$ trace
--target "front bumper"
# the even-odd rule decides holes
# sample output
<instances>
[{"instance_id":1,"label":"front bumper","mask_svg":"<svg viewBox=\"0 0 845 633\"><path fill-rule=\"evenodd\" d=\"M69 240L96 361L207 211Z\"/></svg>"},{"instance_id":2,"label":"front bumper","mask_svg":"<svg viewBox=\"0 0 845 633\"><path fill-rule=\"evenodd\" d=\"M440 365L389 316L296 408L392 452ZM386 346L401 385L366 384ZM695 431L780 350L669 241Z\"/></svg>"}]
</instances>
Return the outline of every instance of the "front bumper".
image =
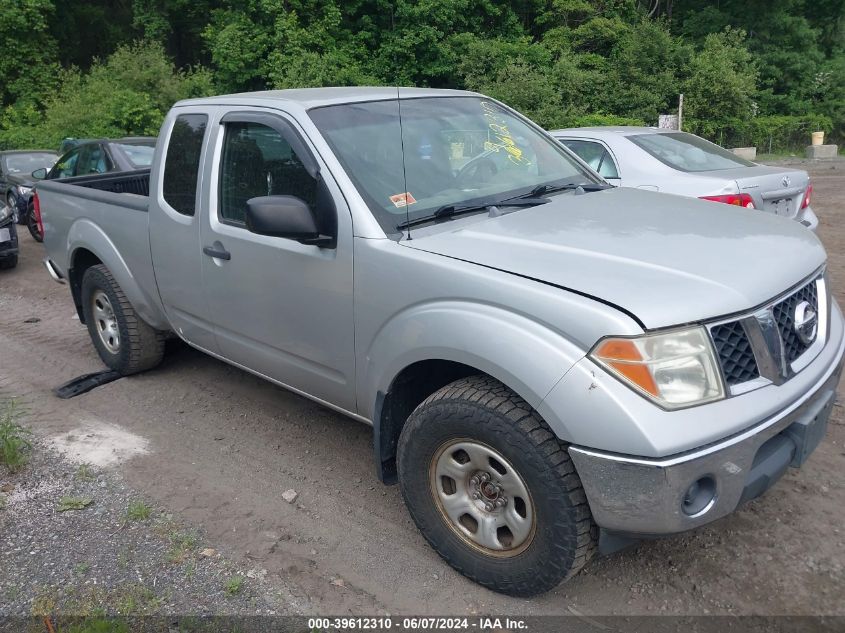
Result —
<instances>
[{"instance_id":1,"label":"front bumper","mask_svg":"<svg viewBox=\"0 0 845 633\"><path fill-rule=\"evenodd\" d=\"M699 449L660 459L639 458L571 446L569 451L581 479L595 522L607 532L646 536L675 533L695 528L731 513L741 504L760 495L778 480L789 466L799 467L823 438L842 369L845 339L840 339L833 357L814 385L799 399L778 413L747 430ZM690 487L699 482L697 490Z\"/></svg>"},{"instance_id":2,"label":"front bumper","mask_svg":"<svg viewBox=\"0 0 845 633\"><path fill-rule=\"evenodd\" d=\"M0 258L10 257L17 254L19 250L17 231L13 218L10 217L0 224ZM8 239L6 239L6 231L8 231Z\"/></svg>"}]
</instances>

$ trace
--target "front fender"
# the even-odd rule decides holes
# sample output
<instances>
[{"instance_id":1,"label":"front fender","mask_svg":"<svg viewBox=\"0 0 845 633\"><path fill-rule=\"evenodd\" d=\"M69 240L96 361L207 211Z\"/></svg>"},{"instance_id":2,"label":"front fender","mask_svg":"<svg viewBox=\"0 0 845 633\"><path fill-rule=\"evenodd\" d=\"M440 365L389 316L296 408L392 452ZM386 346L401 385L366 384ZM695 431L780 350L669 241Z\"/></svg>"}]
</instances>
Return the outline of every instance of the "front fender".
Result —
<instances>
[{"instance_id":1,"label":"front fender","mask_svg":"<svg viewBox=\"0 0 845 633\"><path fill-rule=\"evenodd\" d=\"M83 218L74 222L68 231L66 252L69 253L68 268L73 268L76 256L82 248L89 251L99 259L109 270L140 317L153 328L164 330L169 329L168 323L158 303L157 298L148 293L140 284L116 246L104 231L92 221Z\"/></svg>"},{"instance_id":2,"label":"front fender","mask_svg":"<svg viewBox=\"0 0 845 633\"><path fill-rule=\"evenodd\" d=\"M501 381L538 410L545 397L572 366L585 355L585 351L560 334L526 316L487 304L461 301L437 301L409 307L389 320L377 333L367 351L359 389L359 403L363 403L365 416L378 424L374 418L378 393L387 393L394 378L405 368L417 362L429 360L445 360L468 365ZM566 440L562 425L554 419L547 421L561 438Z\"/></svg>"}]
</instances>

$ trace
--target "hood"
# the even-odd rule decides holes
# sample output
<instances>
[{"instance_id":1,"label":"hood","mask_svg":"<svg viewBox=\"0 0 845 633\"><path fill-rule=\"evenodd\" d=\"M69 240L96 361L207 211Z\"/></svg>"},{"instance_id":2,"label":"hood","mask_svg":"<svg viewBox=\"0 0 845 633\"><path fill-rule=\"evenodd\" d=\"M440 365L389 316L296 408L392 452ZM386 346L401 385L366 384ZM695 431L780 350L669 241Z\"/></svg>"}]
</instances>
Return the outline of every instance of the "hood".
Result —
<instances>
[{"instance_id":1,"label":"hood","mask_svg":"<svg viewBox=\"0 0 845 633\"><path fill-rule=\"evenodd\" d=\"M553 197L551 202L493 218L480 215L444 224L413 232L413 240L401 243L413 248L486 266L553 284L611 303L635 315L647 329L677 325L745 311L768 301L808 277L826 261L826 253L815 235L797 222L738 207L634 189L616 188L582 195L564 194Z\"/></svg>"}]
</instances>

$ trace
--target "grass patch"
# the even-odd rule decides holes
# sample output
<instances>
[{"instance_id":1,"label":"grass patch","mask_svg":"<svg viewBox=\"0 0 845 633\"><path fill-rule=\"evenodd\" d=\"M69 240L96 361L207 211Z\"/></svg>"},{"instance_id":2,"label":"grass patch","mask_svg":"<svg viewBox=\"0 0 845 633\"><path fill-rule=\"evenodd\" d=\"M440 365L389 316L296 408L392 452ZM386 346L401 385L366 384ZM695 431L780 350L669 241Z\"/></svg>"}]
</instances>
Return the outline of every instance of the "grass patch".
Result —
<instances>
[{"instance_id":1,"label":"grass patch","mask_svg":"<svg viewBox=\"0 0 845 633\"><path fill-rule=\"evenodd\" d=\"M7 504L6 498L4 495L0 494L0 511L5 509Z\"/></svg>"},{"instance_id":2,"label":"grass patch","mask_svg":"<svg viewBox=\"0 0 845 633\"><path fill-rule=\"evenodd\" d=\"M93 504L93 500L89 498L74 497L68 496L64 496L59 501L56 507L56 512L63 512L68 511L81 510Z\"/></svg>"},{"instance_id":3,"label":"grass patch","mask_svg":"<svg viewBox=\"0 0 845 633\"><path fill-rule=\"evenodd\" d=\"M168 560L174 564L180 564L185 561L197 545L198 540L195 534L188 532L182 532L177 530L173 530L168 534L172 547L168 555Z\"/></svg>"},{"instance_id":4,"label":"grass patch","mask_svg":"<svg viewBox=\"0 0 845 633\"><path fill-rule=\"evenodd\" d=\"M90 481L94 479L94 474L89 464L85 463L79 465L75 474L74 478L79 481Z\"/></svg>"},{"instance_id":5,"label":"grass patch","mask_svg":"<svg viewBox=\"0 0 845 633\"><path fill-rule=\"evenodd\" d=\"M17 472L25 466L28 460L28 455L32 447L30 440L31 432L19 424L18 420L22 417L23 413L14 400L10 400L0 404L0 447L0 464L4 464L9 471L13 473Z\"/></svg>"},{"instance_id":6,"label":"grass patch","mask_svg":"<svg viewBox=\"0 0 845 633\"><path fill-rule=\"evenodd\" d=\"M184 576L186 580L192 580L195 574L196 570L196 562L191 561L186 564L184 571Z\"/></svg>"},{"instance_id":7,"label":"grass patch","mask_svg":"<svg viewBox=\"0 0 845 633\"><path fill-rule=\"evenodd\" d=\"M119 614L123 616L134 615L157 609L162 600L156 597L153 591L142 585L132 585L123 589L117 597L116 609Z\"/></svg>"},{"instance_id":8,"label":"grass patch","mask_svg":"<svg viewBox=\"0 0 845 633\"><path fill-rule=\"evenodd\" d=\"M87 573L90 569L90 564L86 562L77 564L74 568L74 571L78 574L83 574Z\"/></svg>"},{"instance_id":9,"label":"grass patch","mask_svg":"<svg viewBox=\"0 0 845 633\"><path fill-rule=\"evenodd\" d=\"M32 602L31 613L34 616L48 616L55 612L57 603L55 589L51 587L44 589L38 593Z\"/></svg>"},{"instance_id":10,"label":"grass patch","mask_svg":"<svg viewBox=\"0 0 845 633\"><path fill-rule=\"evenodd\" d=\"M85 622L72 624L67 630L66 628L67 633L130 633L127 623L114 619L107 619L101 614L98 619L90 620Z\"/></svg>"},{"instance_id":11,"label":"grass patch","mask_svg":"<svg viewBox=\"0 0 845 633\"><path fill-rule=\"evenodd\" d=\"M130 503L127 509L126 514L127 519L133 521L140 521L148 519L151 515L152 511L151 507L142 501L138 500Z\"/></svg>"},{"instance_id":12,"label":"grass patch","mask_svg":"<svg viewBox=\"0 0 845 633\"><path fill-rule=\"evenodd\" d=\"M227 580L224 586L225 590L228 595L233 596L237 595L242 592L244 581L244 576L237 575L233 576Z\"/></svg>"}]
</instances>

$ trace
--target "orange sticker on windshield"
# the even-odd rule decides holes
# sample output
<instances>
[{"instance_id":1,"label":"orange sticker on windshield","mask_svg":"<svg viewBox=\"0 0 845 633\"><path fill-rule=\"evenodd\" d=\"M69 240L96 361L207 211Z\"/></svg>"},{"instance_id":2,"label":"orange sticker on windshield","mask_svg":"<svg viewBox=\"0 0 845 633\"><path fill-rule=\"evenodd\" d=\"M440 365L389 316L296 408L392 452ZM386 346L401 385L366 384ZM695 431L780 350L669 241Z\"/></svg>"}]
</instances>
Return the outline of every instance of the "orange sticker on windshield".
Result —
<instances>
[{"instance_id":1,"label":"orange sticker on windshield","mask_svg":"<svg viewBox=\"0 0 845 633\"><path fill-rule=\"evenodd\" d=\"M390 196L391 203L392 202L396 208L402 208L416 203L417 202L410 192L403 193L397 194Z\"/></svg>"}]
</instances>

